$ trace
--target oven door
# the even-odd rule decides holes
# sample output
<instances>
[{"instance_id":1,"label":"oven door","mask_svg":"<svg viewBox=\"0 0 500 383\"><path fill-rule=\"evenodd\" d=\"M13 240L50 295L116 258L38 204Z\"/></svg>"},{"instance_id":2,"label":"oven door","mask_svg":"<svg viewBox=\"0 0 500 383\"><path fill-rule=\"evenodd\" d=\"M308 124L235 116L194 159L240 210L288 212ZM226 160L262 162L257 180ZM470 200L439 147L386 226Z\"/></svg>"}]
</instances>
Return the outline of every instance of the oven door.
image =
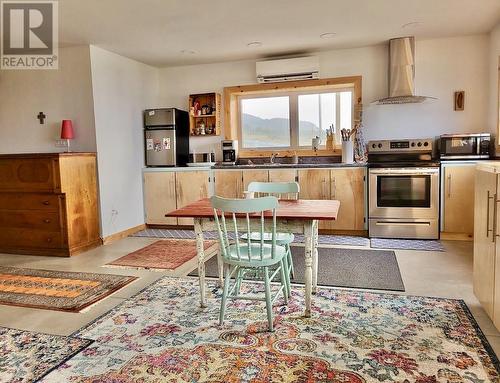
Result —
<instances>
[{"instance_id":1,"label":"oven door","mask_svg":"<svg viewBox=\"0 0 500 383\"><path fill-rule=\"evenodd\" d=\"M369 169L369 218L408 219L437 219L439 214L439 168L382 168L382 169Z\"/></svg>"}]
</instances>

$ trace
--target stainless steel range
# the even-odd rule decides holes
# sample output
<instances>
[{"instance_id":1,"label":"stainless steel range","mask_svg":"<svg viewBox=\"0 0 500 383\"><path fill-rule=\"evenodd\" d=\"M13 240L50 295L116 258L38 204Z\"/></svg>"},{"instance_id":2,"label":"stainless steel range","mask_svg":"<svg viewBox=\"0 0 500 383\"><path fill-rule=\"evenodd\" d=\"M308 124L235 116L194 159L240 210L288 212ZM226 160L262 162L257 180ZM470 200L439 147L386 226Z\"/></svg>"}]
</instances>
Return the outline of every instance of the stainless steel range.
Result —
<instances>
[{"instance_id":1,"label":"stainless steel range","mask_svg":"<svg viewBox=\"0 0 500 383\"><path fill-rule=\"evenodd\" d=\"M433 160L433 139L410 139L408 140L392 140L370 141L368 145L369 187L368 215L369 219L369 237L392 238L439 239L439 162Z\"/></svg>"}]
</instances>

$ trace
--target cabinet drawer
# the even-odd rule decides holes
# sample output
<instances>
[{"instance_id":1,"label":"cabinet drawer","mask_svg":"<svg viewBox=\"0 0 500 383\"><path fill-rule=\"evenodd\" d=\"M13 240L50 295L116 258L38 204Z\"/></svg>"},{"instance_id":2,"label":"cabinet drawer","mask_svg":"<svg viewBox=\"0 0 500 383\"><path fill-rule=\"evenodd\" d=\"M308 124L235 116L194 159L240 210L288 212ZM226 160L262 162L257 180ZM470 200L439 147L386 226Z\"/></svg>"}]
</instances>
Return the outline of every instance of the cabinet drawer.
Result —
<instances>
[{"instance_id":1,"label":"cabinet drawer","mask_svg":"<svg viewBox=\"0 0 500 383\"><path fill-rule=\"evenodd\" d=\"M18 159L0 159L0 191L21 191L25 192L34 191L54 191L60 189L59 175L57 163L56 159L33 159L22 158Z\"/></svg>"},{"instance_id":2,"label":"cabinet drawer","mask_svg":"<svg viewBox=\"0 0 500 383\"><path fill-rule=\"evenodd\" d=\"M27 193L0 193L0 210L42 210L46 211L51 210L59 210L61 205L64 200L64 195L60 194Z\"/></svg>"},{"instance_id":3,"label":"cabinet drawer","mask_svg":"<svg viewBox=\"0 0 500 383\"><path fill-rule=\"evenodd\" d=\"M58 211L37 211L21 210L17 211L13 210L0 210L0 228L26 228L37 229L45 231L60 231L62 226L60 215Z\"/></svg>"},{"instance_id":4,"label":"cabinet drawer","mask_svg":"<svg viewBox=\"0 0 500 383\"><path fill-rule=\"evenodd\" d=\"M53 232L38 230L19 228L2 228L0 231L0 248L7 248L11 247L22 248L60 248L64 247L65 243L62 232Z\"/></svg>"}]
</instances>

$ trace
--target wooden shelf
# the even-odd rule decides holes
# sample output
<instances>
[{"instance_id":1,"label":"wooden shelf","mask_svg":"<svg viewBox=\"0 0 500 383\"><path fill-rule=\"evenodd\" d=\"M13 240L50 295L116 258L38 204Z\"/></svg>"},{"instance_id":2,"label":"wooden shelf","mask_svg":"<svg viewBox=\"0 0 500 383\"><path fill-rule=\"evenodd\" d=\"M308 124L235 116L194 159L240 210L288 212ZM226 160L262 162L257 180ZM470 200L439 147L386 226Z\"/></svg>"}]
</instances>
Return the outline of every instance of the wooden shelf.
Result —
<instances>
[{"instance_id":1,"label":"wooden shelf","mask_svg":"<svg viewBox=\"0 0 500 383\"><path fill-rule=\"evenodd\" d=\"M221 111L222 113L221 95L217 93L206 93L202 94L193 94L189 96L189 108L190 130L190 137L196 137L219 136L221 133ZM206 126L210 127L214 129L214 133L201 135L195 134L198 124L204 122ZM196 103L200 108L207 105L213 109L211 114L201 115L194 115L193 110Z\"/></svg>"}]
</instances>

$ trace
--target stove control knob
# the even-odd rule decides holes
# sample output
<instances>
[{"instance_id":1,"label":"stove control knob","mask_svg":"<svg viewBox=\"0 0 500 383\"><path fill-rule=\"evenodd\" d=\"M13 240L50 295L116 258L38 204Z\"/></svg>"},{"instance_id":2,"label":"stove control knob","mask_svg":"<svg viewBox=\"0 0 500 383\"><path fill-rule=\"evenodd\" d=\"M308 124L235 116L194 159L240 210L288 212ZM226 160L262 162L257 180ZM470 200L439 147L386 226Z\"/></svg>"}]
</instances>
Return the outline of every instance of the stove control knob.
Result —
<instances>
[{"instance_id":1,"label":"stove control knob","mask_svg":"<svg viewBox=\"0 0 500 383\"><path fill-rule=\"evenodd\" d=\"M378 146L378 148L382 148L382 143L379 143Z\"/></svg>"},{"instance_id":2,"label":"stove control knob","mask_svg":"<svg viewBox=\"0 0 500 383\"><path fill-rule=\"evenodd\" d=\"M411 145L413 147L415 147L415 142L412 142Z\"/></svg>"},{"instance_id":3,"label":"stove control knob","mask_svg":"<svg viewBox=\"0 0 500 383\"><path fill-rule=\"evenodd\" d=\"M430 144L428 142L424 142L424 146L426 147Z\"/></svg>"},{"instance_id":4,"label":"stove control knob","mask_svg":"<svg viewBox=\"0 0 500 383\"><path fill-rule=\"evenodd\" d=\"M422 143L420 142L418 142L417 146L420 147L422 146Z\"/></svg>"},{"instance_id":5,"label":"stove control knob","mask_svg":"<svg viewBox=\"0 0 500 383\"><path fill-rule=\"evenodd\" d=\"M376 148L376 144L372 144L372 148Z\"/></svg>"}]
</instances>

